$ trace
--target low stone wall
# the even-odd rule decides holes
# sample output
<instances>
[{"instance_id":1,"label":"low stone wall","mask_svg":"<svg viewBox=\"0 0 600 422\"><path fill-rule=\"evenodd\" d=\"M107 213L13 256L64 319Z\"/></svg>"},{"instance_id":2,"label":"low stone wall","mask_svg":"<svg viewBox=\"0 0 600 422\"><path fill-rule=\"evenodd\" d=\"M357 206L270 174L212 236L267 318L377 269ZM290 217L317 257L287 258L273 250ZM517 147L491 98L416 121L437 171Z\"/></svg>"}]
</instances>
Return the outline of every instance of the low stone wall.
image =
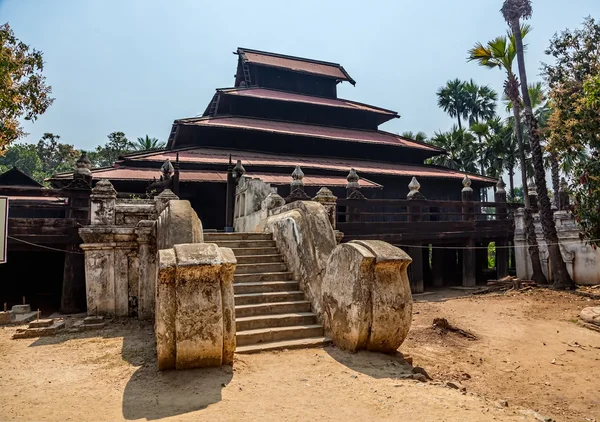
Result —
<instances>
[{"instance_id":1,"label":"low stone wall","mask_svg":"<svg viewBox=\"0 0 600 422\"><path fill-rule=\"evenodd\" d=\"M271 210L265 225L265 230L273 234L274 239L289 268L294 274L306 296L311 302L313 310L321 320L323 310L322 301L321 285L329 257L336 246L336 239L327 212L320 203L309 201L297 201Z\"/></svg>"},{"instance_id":2,"label":"low stone wall","mask_svg":"<svg viewBox=\"0 0 600 422\"><path fill-rule=\"evenodd\" d=\"M408 334L412 319L412 298L407 269L412 260L404 251L385 242L379 241L353 241L336 247L329 258L322 285L324 320L325 328L337 346L350 351L367 350L387 353L396 351Z\"/></svg>"},{"instance_id":3,"label":"low stone wall","mask_svg":"<svg viewBox=\"0 0 600 422\"><path fill-rule=\"evenodd\" d=\"M158 279L156 303L156 322L155 327L159 370L174 369L185 369L216 366L232 363L235 349L235 310L233 284L236 260L230 248L220 248L213 243L177 244L171 249L159 250L160 267Z\"/></svg>"},{"instance_id":4,"label":"low stone wall","mask_svg":"<svg viewBox=\"0 0 600 422\"><path fill-rule=\"evenodd\" d=\"M600 250L594 248L579 239L579 228L574 218L566 211L555 211L554 218L559 239L561 252L568 271L575 283L582 285L595 285L600 284ZM517 276L523 279L530 279L532 275L532 265L526 242L523 210L519 209L515 214L515 234L514 239ZM534 221L540 253L540 257L543 271L549 281L553 281L549 259L549 255L538 214L534 214Z\"/></svg>"}]
</instances>

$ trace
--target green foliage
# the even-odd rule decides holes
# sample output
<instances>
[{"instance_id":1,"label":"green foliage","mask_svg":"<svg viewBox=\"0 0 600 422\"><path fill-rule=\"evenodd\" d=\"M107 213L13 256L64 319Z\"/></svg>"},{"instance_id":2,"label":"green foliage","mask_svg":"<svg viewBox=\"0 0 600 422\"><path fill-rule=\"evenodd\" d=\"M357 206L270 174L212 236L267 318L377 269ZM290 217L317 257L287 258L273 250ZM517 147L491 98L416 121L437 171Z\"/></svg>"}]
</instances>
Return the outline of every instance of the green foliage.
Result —
<instances>
[{"instance_id":1,"label":"green foliage","mask_svg":"<svg viewBox=\"0 0 600 422\"><path fill-rule=\"evenodd\" d=\"M416 133L416 134L411 131L406 131L399 135L405 138L416 140L422 142L426 142L427 140L427 136L424 132L420 131Z\"/></svg>"},{"instance_id":2,"label":"green foliage","mask_svg":"<svg viewBox=\"0 0 600 422\"><path fill-rule=\"evenodd\" d=\"M546 53L553 58L554 64L544 66L544 76L547 84L550 88L549 96L552 103L552 111L548 121L548 128L550 136L549 149L560 157L563 171L569 175L572 182L570 188L575 198L574 213L580 225L582 236L596 245L600 244L596 239L600 238L600 48L600 23L588 16L581 27L575 30L566 30L553 38Z\"/></svg>"},{"instance_id":3,"label":"green foliage","mask_svg":"<svg viewBox=\"0 0 600 422\"><path fill-rule=\"evenodd\" d=\"M130 153L134 151L134 144L128 140L123 132L116 131L118 132L113 132L107 135L108 141L105 145L97 147L95 151L88 153L88 157L94 167L106 167L111 166L124 154Z\"/></svg>"},{"instance_id":4,"label":"green foliage","mask_svg":"<svg viewBox=\"0 0 600 422\"><path fill-rule=\"evenodd\" d=\"M39 115L43 114L55 99L50 97L51 87L47 86L42 74L43 68L43 57L42 53L30 47L16 38L10 26L6 23L0 26L0 155L4 152L9 144L25 135L25 133L19 123L20 119L35 121Z\"/></svg>"},{"instance_id":5,"label":"green foliage","mask_svg":"<svg viewBox=\"0 0 600 422\"><path fill-rule=\"evenodd\" d=\"M3 172L13 167L16 167L36 180L41 183L47 178L58 172L71 171L75 168L75 163L80 154L72 145L59 143L60 136L49 133L45 133L37 144L14 144L9 146L4 156L0 158L0 172Z\"/></svg>"},{"instance_id":6,"label":"green foliage","mask_svg":"<svg viewBox=\"0 0 600 422\"><path fill-rule=\"evenodd\" d=\"M457 79L450 81L448 81L446 85L438 90L437 94L438 98L438 106L441 108L452 117L458 119L458 128L463 130L461 118L466 120L468 117L468 107L469 95L466 89L466 83Z\"/></svg>"},{"instance_id":7,"label":"green foliage","mask_svg":"<svg viewBox=\"0 0 600 422\"><path fill-rule=\"evenodd\" d=\"M461 171L474 173L478 171L476 163L478 150L475 138L471 133L454 126L449 132L435 132L434 137L427 141L431 144L446 150L447 154L434 157L429 160L429 163Z\"/></svg>"},{"instance_id":8,"label":"green foliage","mask_svg":"<svg viewBox=\"0 0 600 422\"><path fill-rule=\"evenodd\" d=\"M134 147L136 151L146 151L150 150L163 149L167 145L163 142L161 142L156 138L151 138L147 135L144 137L138 137L136 143Z\"/></svg>"},{"instance_id":9,"label":"green foliage","mask_svg":"<svg viewBox=\"0 0 600 422\"><path fill-rule=\"evenodd\" d=\"M488 268L495 268L496 266L496 246L495 242L491 242L488 246Z\"/></svg>"}]
</instances>

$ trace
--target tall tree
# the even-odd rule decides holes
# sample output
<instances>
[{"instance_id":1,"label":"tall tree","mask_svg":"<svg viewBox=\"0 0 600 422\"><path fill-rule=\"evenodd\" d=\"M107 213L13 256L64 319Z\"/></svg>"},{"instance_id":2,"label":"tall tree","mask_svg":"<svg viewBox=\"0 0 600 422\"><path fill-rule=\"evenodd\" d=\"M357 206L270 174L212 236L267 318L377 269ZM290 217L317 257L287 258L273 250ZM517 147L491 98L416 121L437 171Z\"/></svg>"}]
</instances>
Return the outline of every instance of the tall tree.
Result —
<instances>
[{"instance_id":1,"label":"tall tree","mask_svg":"<svg viewBox=\"0 0 600 422\"><path fill-rule=\"evenodd\" d=\"M19 123L20 119L35 121L39 115L43 114L55 99L50 97L51 87L46 85L45 78L42 74L44 65L42 52L33 49L16 38L10 26L6 23L0 26L0 154L5 151L8 144L22 137L25 133Z\"/></svg>"},{"instance_id":2,"label":"tall tree","mask_svg":"<svg viewBox=\"0 0 600 422\"><path fill-rule=\"evenodd\" d=\"M112 166L118 159L122 155L134 151L134 144L128 140L123 132L117 131L118 132L113 132L107 135L108 141L105 145L96 147L96 150L88 154L88 157L94 167L103 167Z\"/></svg>"},{"instance_id":3,"label":"tall tree","mask_svg":"<svg viewBox=\"0 0 600 422\"><path fill-rule=\"evenodd\" d=\"M547 280L542 270L539 254L539 250L532 213L527 183L527 164L523 139L523 132L521 116L521 101L518 86L518 80L513 71L513 64L517 54L515 37L510 32L507 36L500 36L490 41L485 45L478 42L469 52L468 61L476 61L479 65L490 68L497 68L506 72L507 78L504 84L504 93L513 103L514 131L517 142L521 167L521 178L525 210L525 225L527 242L532 264L532 279L541 284L546 284ZM518 29L522 39L530 32L531 28L527 25L523 25Z\"/></svg>"},{"instance_id":4,"label":"tall tree","mask_svg":"<svg viewBox=\"0 0 600 422\"><path fill-rule=\"evenodd\" d=\"M152 150L161 149L165 147L165 143L159 141L159 139L153 137L151 138L147 135L144 137L138 137L136 143L134 147L136 151L145 151Z\"/></svg>"},{"instance_id":5,"label":"tall tree","mask_svg":"<svg viewBox=\"0 0 600 422\"><path fill-rule=\"evenodd\" d=\"M461 117L466 120L468 116L469 95L467 91L465 82L456 79L447 82L445 86L439 89L437 93L438 99L438 106L441 108L453 118L457 118L458 124L458 129L463 130Z\"/></svg>"},{"instance_id":6,"label":"tall tree","mask_svg":"<svg viewBox=\"0 0 600 422\"><path fill-rule=\"evenodd\" d=\"M42 165L42 172L49 177L53 174L66 171L70 171L74 169L77 160L81 153L75 149L73 145L65 144L59 142L61 136L50 133L44 133L42 137L38 142L36 146L36 150Z\"/></svg>"},{"instance_id":7,"label":"tall tree","mask_svg":"<svg viewBox=\"0 0 600 422\"><path fill-rule=\"evenodd\" d=\"M432 158L428 161L433 164L465 172L477 173L477 147L474 136L470 132L454 127L448 132L437 132L428 142L447 151L447 155L440 155Z\"/></svg>"},{"instance_id":8,"label":"tall tree","mask_svg":"<svg viewBox=\"0 0 600 422\"><path fill-rule=\"evenodd\" d=\"M553 59L553 63L544 65L545 82L550 88L549 96L552 104L552 113L548 121L548 128L550 132L550 150L560 155L560 162L562 169L571 179L570 189L575 198L574 209L583 237L597 246L600 246L600 214L600 162L600 47L600 22L588 16L580 28L573 30L568 29L554 36L546 53Z\"/></svg>"},{"instance_id":9,"label":"tall tree","mask_svg":"<svg viewBox=\"0 0 600 422\"><path fill-rule=\"evenodd\" d=\"M541 225L548 249L550 263L554 280L553 287L557 289L570 289L576 287L568 272L562 256L547 189L545 173L543 163L543 156L537 122L532 109L531 99L529 95L525 65L523 40L521 30L521 19L529 19L532 15L532 9L531 0L505 0L501 12L511 29L515 42L521 89L523 99L525 119L529 135L529 140L532 152L532 161L534 169L534 176L537 188Z\"/></svg>"},{"instance_id":10,"label":"tall tree","mask_svg":"<svg viewBox=\"0 0 600 422\"><path fill-rule=\"evenodd\" d=\"M488 86L479 86L472 79L464 85L469 96L468 106L469 122L472 128L475 125L474 133L478 138L480 149L483 149L483 139L481 135L477 133L477 129L481 129L481 127L477 127L480 123L494 118L496 114L496 104L498 97L496 92ZM483 176L485 174L484 163L483 159L480 159L480 172ZM484 190L484 197L488 193Z\"/></svg>"}]
</instances>

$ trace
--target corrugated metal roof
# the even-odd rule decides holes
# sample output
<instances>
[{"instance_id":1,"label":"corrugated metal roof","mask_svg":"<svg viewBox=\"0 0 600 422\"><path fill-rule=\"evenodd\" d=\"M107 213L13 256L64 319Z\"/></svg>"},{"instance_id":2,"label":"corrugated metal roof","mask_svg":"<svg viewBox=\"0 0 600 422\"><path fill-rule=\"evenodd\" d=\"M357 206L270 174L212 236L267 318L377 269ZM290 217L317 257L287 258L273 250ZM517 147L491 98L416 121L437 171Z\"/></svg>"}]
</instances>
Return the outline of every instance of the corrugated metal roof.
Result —
<instances>
[{"instance_id":1,"label":"corrugated metal roof","mask_svg":"<svg viewBox=\"0 0 600 422\"><path fill-rule=\"evenodd\" d=\"M239 117L215 117L213 118L195 118L178 120L177 123L190 126L213 127L231 128L265 132L336 140L377 144L391 145L442 153L443 150L434 146L412 140L386 132L380 131L355 130L351 129L277 121Z\"/></svg>"},{"instance_id":2,"label":"corrugated metal roof","mask_svg":"<svg viewBox=\"0 0 600 422\"><path fill-rule=\"evenodd\" d=\"M220 91L228 95L232 95L268 99L283 101L295 102L343 108L366 111L397 117L398 115L396 112L365 104L355 102L343 99L338 99L312 96L283 91L274 90L262 88L233 88L231 89L224 89Z\"/></svg>"},{"instance_id":3,"label":"corrugated metal roof","mask_svg":"<svg viewBox=\"0 0 600 422\"><path fill-rule=\"evenodd\" d=\"M94 179L127 180L145 180L150 181L160 175L159 169L143 169L127 167L115 167L106 169L96 170L92 171ZM225 171L221 172L202 170L194 171L180 170L180 182L203 182L226 183L227 179L227 175ZM347 182L346 178L342 176L323 176L306 174L303 180L307 186L346 186ZM248 176L262 179L264 182L276 185L288 185L292 180L291 175L266 173L249 173ZM378 184L361 178L359 182L362 188L383 188ZM54 177L56 179L69 178L71 174L61 174Z\"/></svg>"},{"instance_id":4,"label":"corrugated metal roof","mask_svg":"<svg viewBox=\"0 0 600 422\"><path fill-rule=\"evenodd\" d=\"M400 164L384 162L378 162L326 157L309 157L297 156L287 157L282 155L245 151L208 148L194 148L177 151L166 151L126 157L127 160L146 161L156 161L163 162L168 158L174 163L178 152L180 162L186 163L227 165L230 154L234 162L239 159L250 173L252 166L267 166L293 168L298 164L306 173L306 169L330 170L348 172L350 168L355 168L359 174L370 175L403 176L450 178L463 180L465 173L435 166L423 165ZM472 180L490 183L495 183L494 179L477 175L468 175Z\"/></svg>"},{"instance_id":5,"label":"corrugated metal roof","mask_svg":"<svg viewBox=\"0 0 600 422\"><path fill-rule=\"evenodd\" d=\"M238 48L238 52L246 62L260 65L287 69L300 72L318 75L335 78L341 80L348 81L355 85L355 82L348 74L340 64L320 61L304 58L284 55L242 48Z\"/></svg>"}]
</instances>

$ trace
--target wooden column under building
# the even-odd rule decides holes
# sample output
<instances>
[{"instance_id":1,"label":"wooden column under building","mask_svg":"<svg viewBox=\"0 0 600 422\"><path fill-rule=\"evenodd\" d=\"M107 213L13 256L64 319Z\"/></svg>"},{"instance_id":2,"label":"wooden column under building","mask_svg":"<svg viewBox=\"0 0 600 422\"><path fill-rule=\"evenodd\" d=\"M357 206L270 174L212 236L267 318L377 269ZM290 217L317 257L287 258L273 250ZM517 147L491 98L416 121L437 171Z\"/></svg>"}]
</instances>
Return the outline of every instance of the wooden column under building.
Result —
<instances>
[{"instance_id":1,"label":"wooden column under building","mask_svg":"<svg viewBox=\"0 0 600 422\"><path fill-rule=\"evenodd\" d=\"M413 261L409 267L410 273L411 288L413 293L423 293L424 291L423 250L422 243L415 242L414 247L410 247L408 252ZM407 199L416 201L425 200L425 197L419 192L420 184L414 176L408 186L410 190L407 196ZM420 205L409 206L409 222L418 222L422 221L422 213L423 211Z\"/></svg>"},{"instance_id":2,"label":"wooden column under building","mask_svg":"<svg viewBox=\"0 0 600 422\"><path fill-rule=\"evenodd\" d=\"M498 279L509 275L509 240L505 238L496 240L496 275ZM495 203L505 204L507 200L507 195L505 189L506 186L501 177L497 184L497 188L495 194ZM499 206L496 211L498 220L507 220L508 208Z\"/></svg>"},{"instance_id":3,"label":"wooden column under building","mask_svg":"<svg viewBox=\"0 0 600 422\"><path fill-rule=\"evenodd\" d=\"M444 270L445 272L444 263L444 250L440 246L432 245L432 267L433 287L444 287Z\"/></svg>"}]
</instances>

